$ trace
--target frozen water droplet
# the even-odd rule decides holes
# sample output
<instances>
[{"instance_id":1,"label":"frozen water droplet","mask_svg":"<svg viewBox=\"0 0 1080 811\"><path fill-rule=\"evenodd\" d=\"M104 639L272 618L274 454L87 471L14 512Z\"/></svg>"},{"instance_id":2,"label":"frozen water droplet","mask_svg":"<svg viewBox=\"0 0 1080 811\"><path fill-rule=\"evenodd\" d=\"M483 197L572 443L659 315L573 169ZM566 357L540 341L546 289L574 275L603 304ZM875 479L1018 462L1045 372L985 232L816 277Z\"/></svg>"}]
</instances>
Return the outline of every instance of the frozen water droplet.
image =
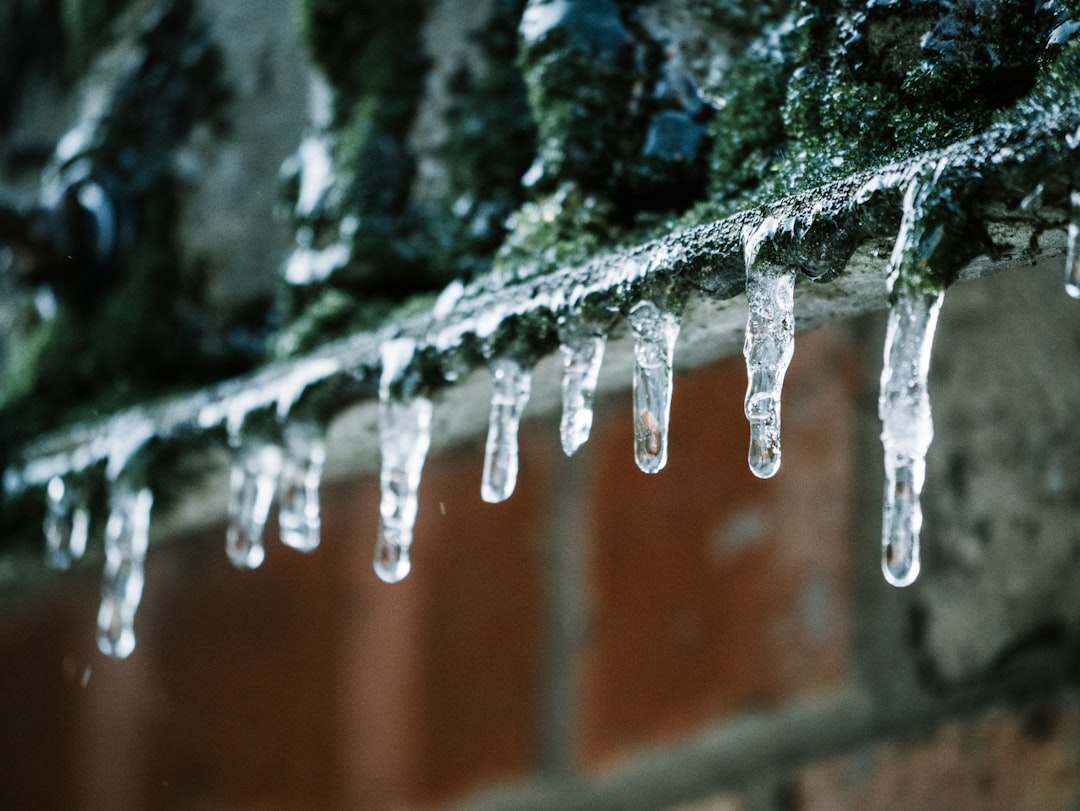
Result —
<instances>
[{"instance_id":1,"label":"frozen water droplet","mask_svg":"<svg viewBox=\"0 0 1080 811\"><path fill-rule=\"evenodd\" d=\"M464 294L465 290L464 283L460 280L453 280L443 290L439 295L432 309L432 318L438 321L444 320L449 317L455 307Z\"/></svg>"},{"instance_id":2,"label":"frozen water droplet","mask_svg":"<svg viewBox=\"0 0 1080 811\"><path fill-rule=\"evenodd\" d=\"M410 550L412 539L411 531L406 535L397 530L387 527L385 525L376 545L374 567L377 576L386 583L397 583L404 579L411 570Z\"/></svg>"},{"instance_id":3,"label":"frozen water droplet","mask_svg":"<svg viewBox=\"0 0 1080 811\"><path fill-rule=\"evenodd\" d=\"M755 262L755 253L760 240L751 237L746 244L748 320L745 333L744 350L748 375L748 386L744 403L744 412L750 424L750 442L748 461L751 471L760 478L768 478L777 474L781 461L780 430L780 411L783 380L792 357L794 346L794 293L795 273L768 262Z\"/></svg>"},{"instance_id":4,"label":"frozen water droplet","mask_svg":"<svg viewBox=\"0 0 1080 811\"><path fill-rule=\"evenodd\" d=\"M374 559L374 569L379 578L388 583L399 582L411 569L410 552L418 506L418 491L423 467L430 444L433 406L430 400L421 396L409 396L411 392L392 393L392 389L399 383L415 351L415 341L406 337L384 342L380 349L382 360L379 412L381 467L380 479L381 491L380 513L381 521Z\"/></svg>"},{"instance_id":5,"label":"frozen water droplet","mask_svg":"<svg viewBox=\"0 0 1080 811\"><path fill-rule=\"evenodd\" d=\"M325 455L325 449L321 433L317 426L309 423L293 423L286 426L285 433L286 444L279 485L279 525L281 541L288 546L307 553L317 548L320 542L321 522L319 492Z\"/></svg>"},{"instance_id":6,"label":"frozen water droplet","mask_svg":"<svg viewBox=\"0 0 1080 811\"><path fill-rule=\"evenodd\" d=\"M1067 234L1066 269L1066 291L1073 299L1080 299L1080 191L1072 191L1070 197L1070 216Z\"/></svg>"},{"instance_id":7,"label":"frozen water droplet","mask_svg":"<svg viewBox=\"0 0 1080 811\"><path fill-rule=\"evenodd\" d=\"M281 466L281 452L279 448L267 443L250 443L237 449L230 473L230 488L226 549L230 562L239 569L254 569L261 565L265 557L263 533L276 490Z\"/></svg>"},{"instance_id":8,"label":"frozen water droplet","mask_svg":"<svg viewBox=\"0 0 1080 811\"><path fill-rule=\"evenodd\" d=\"M515 489L519 467L518 433L521 417L531 392L531 373L514 360L507 358L497 358L491 364L493 391L481 487L481 495L484 501L491 503L499 503L509 498Z\"/></svg>"},{"instance_id":9,"label":"frozen water droplet","mask_svg":"<svg viewBox=\"0 0 1080 811\"><path fill-rule=\"evenodd\" d=\"M46 540L46 565L57 570L68 570L75 561L82 558L85 551L89 525L89 511L86 504L86 493L81 488L56 475L48 482L46 512L43 529Z\"/></svg>"},{"instance_id":10,"label":"frozen water droplet","mask_svg":"<svg viewBox=\"0 0 1080 811\"><path fill-rule=\"evenodd\" d=\"M925 293L904 283L895 286L895 297L889 313L879 400L879 414L882 424L886 479L882 534L882 569L888 582L900 587L912 584L919 573L919 538L922 522L922 514L919 500L925 478L925 457L933 437L933 427L927 382L933 338L943 297L943 293Z\"/></svg>"},{"instance_id":11,"label":"frozen water droplet","mask_svg":"<svg viewBox=\"0 0 1080 811\"><path fill-rule=\"evenodd\" d=\"M110 512L105 531L105 547L106 561L97 626L97 641L99 649L105 654L117 658L127 658L135 648L134 621L144 586L144 565L148 542L149 527L153 496L148 488L135 489L123 481L114 483L110 498Z\"/></svg>"},{"instance_id":12,"label":"frozen water droplet","mask_svg":"<svg viewBox=\"0 0 1080 811\"><path fill-rule=\"evenodd\" d=\"M1037 211L1042 207L1044 198L1044 183L1038 183L1036 187L1027 195L1022 200L1020 204L1020 208L1025 211L1033 212Z\"/></svg>"},{"instance_id":13,"label":"frozen water droplet","mask_svg":"<svg viewBox=\"0 0 1080 811\"><path fill-rule=\"evenodd\" d=\"M633 307L629 314L629 321L635 337L635 371L633 381L635 456L638 467L645 473L657 473L667 464L668 432L672 391L674 349L680 326L676 315L659 307L651 301L643 300Z\"/></svg>"},{"instance_id":14,"label":"frozen water droplet","mask_svg":"<svg viewBox=\"0 0 1080 811\"><path fill-rule=\"evenodd\" d=\"M561 444L565 454L570 457L586 442L590 435L593 419L593 402L606 344L605 336L590 329L578 320L563 319L559 325L560 347L563 357L562 398L562 413L560 425Z\"/></svg>"}]
</instances>

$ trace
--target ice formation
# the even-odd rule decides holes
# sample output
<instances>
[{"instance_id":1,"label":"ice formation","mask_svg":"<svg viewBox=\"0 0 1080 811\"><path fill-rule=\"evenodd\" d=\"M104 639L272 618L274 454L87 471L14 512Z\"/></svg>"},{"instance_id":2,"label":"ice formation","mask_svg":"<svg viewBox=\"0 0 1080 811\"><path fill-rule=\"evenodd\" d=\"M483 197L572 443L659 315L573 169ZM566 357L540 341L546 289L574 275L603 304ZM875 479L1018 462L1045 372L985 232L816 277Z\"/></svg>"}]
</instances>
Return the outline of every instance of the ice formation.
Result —
<instances>
[{"instance_id":1,"label":"ice formation","mask_svg":"<svg viewBox=\"0 0 1080 811\"><path fill-rule=\"evenodd\" d=\"M384 342L380 348L382 367L379 391L379 418L381 461L381 499L380 506L381 522L375 553L374 568L379 578L389 583L401 581L411 569L410 550L418 507L418 490L425 458L430 445L433 403L428 399L408 390L404 376L415 349L415 341L407 337Z\"/></svg>"},{"instance_id":2,"label":"ice formation","mask_svg":"<svg viewBox=\"0 0 1080 811\"><path fill-rule=\"evenodd\" d=\"M922 522L920 499L925 477L925 457L933 436L933 430L927 381L932 343L943 295L921 292L906 285L898 289L889 313L879 402L886 475L882 535L882 569L887 580L895 586L907 586L917 578L919 571L919 538Z\"/></svg>"},{"instance_id":3,"label":"ice formation","mask_svg":"<svg viewBox=\"0 0 1080 811\"><path fill-rule=\"evenodd\" d=\"M629 321L635 337L635 368L633 380L634 436L636 464L645 473L657 473L666 465L668 448L668 433L672 390L674 346L679 332L679 320L675 314L661 308L651 301L643 300L634 306L629 313Z\"/></svg>"},{"instance_id":4,"label":"ice formation","mask_svg":"<svg viewBox=\"0 0 1080 811\"><path fill-rule=\"evenodd\" d=\"M279 528L282 543L300 551L308 552L317 548L320 542L321 522L319 490L325 456L325 449L321 429L315 424L304 422L293 422L285 426L285 451L282 462L279 486Z\"/></svg>"},{"instance_id":5,"label":"ice formation","mask_svg":"<svg viewBox=\"0 0 1080 811\"><path fill-rule=\"evenodd\" d=\"M110 495L110 512L105 531L105 547L106 563L102 587L102 595L97 622L97 641L99 649L107 655L117 658L127 658L135 648L134 620L144 586L144 564L147 550L151 508L153 503L153 495L149 489L136 487L122 479L113 483Z\"/></svg>"},{"instance_id":6,"label":"ice formation","mask_svg":"<svg viewBox=\"0 0 1080 811\"><path fill-rule=\"evenodd\" d=\"M606 336L576 319L564 318L559 324L560 349L563 357L562 398L562 414L560 424L560 437L563 452L570 457L588 440L593 422L593 402L606 344Z\"/></svg>"},{"instance_id":7,"label":"ice formation","mask_svg":"<svg viewBox=\"0 0 1080 811\"><path fill-rule=\"evenodd\" d=\"M745 242L746 288L748 315L744 344L744 354L747 366L748 385L743 408L750 425L749 468L759 478L769 478L776 474L781 464L780 417L782 384L794 350L794 292L795 272L766 261L758 261L757 254L764 236L761 230L770 227L767 222Z\"/></svg>"},{"instance_id":8,"label":"ice formation","mask_svg":"<svg viewBox=\"0 0 1080 811\"><path fill-rule=\"evenodd\" d=\"M515 489L519 467L519 455L518 434L521 417L531 392L531 373L515 360L507 357L494 359L491 365L493 390L480 494L485 502L499 503L509 498Z\"/></svg>"},{"instance_id":9,"label":"ice formation","mask_svg":"<svg viewBox=\"0 0 1080 811\"><path fill-rule=\"evenodd\" d=\"M926 216L925 205L942 171L940 163L931 179L913 178L907 188L900 231L890 260L888 283L891 302L887 326L878 408L882 426L885 474L884 503L882 523L882 570L887 581L900 588L915 582L920 569L919 547L922 516L920 497L925 478L925 458L933 437L932 416L927 384L933 339L943 298L942 287L920 276L919 264L930 254L915 242L921 229L920 219Z\"/></svg>"},{"instance_id":10,"label":"ice formation","mask_svg":"<svg viewBox=\"0 0 1080 811\"><path fill-rule=\"evenodd\" d=\"M1072 298L1080 299L1080 191L1073 191L1070 195L1070 213L1067 234L1066 273L1066 290Z\"/></svg>"},{"instance_id":11,"label":"ice formation","mask_svg":"<svg viewBox=\"0 0 1080 811\"><path fill-rule=\"evenodd\" d=\"M54 476L47 485L46 494L47 499L44 526L44 534L46 541L46 563L51 569L68 570L75 561L82 559L86 546L90 519L85 490L60 476Z\"/></svg>"},{"instance_id":12,"label":"ice formation","mask_svg":"<svg viewBox=\"0 0 1080 811\"><path fill-rule=\"evenodd\" d=\"M230 562L239 569L254 569L261 565L265 557L264 530L275 494L282 463L281 449L274 444L258 441L251 441L236 448L229 479L228 525L226 536L226 550Z\"/></svg>"}]
</instances>

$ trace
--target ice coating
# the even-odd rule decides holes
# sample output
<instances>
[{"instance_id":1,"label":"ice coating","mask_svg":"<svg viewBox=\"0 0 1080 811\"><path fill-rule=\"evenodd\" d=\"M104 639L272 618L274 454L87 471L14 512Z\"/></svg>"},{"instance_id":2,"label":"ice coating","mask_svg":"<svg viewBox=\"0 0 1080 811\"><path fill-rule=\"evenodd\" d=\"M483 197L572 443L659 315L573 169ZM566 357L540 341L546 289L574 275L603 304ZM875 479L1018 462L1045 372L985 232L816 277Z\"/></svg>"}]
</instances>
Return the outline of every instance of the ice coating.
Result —
<instances>
[{"instance_id":1,"label":"ice coating","mask_svg":"<svg viewBox=\"0 0 1080 811\"><path fill-rule=\"evenodd\" d=\"M1080 299L1080 191L1073 191L1070 195L1070 214L1067 232L1066 270L1066 291L1073 299Z\"/></svg>"},{"instance_id":2,"label":"ice coating","mask_svg":"<svg viewBox=\"0 0 1080 811\"><path fill-rule=\"evenodd\" d=\"M48 482L46 510L43 528L46 544L46 564L54 570L68 570L75 561L80 560L85 552L90 518L85 490L57 475Z\"/></svg>"},{"instance_id":3,"label":"ice coating","mask_svg":"<svg viewBox=\"0 0 1080 811\"><path fill-rule=\"evenodd\" d=\"M927 383L932 343L943 297L942 293L927 293L907 285L896 285L888 319L879 402L886 475L882 533L882 567L886 580L895 586L902 587L914 582L919 572L919 538L922 522L920 496L925 478L925 458L933 436L933 429Z\"/></svg>"},{"instance_id":4,"label":"ice coating","mask_svg":"<svg viewBox=\"0 0 1080 811\"><path fill-rule=\"evenodd\" d=\"M106 561L102 589L102 595L97 622L97 641L99 649L105 654L117 658L127 658L135 648L134 620L144 586L144 564L147 550L150 516L154 496L148 488L134 488L127 481L114 482L110 495L110 512L105 531L105 549Z\"/></svg>"},{"instance_id":5,"label":"ice coating","mask_svg":"<svg viewBox=\"0 0 1080 811\"><path fill-rule=\"evenodd\" d=\"M283 458L279 486L279 525L281 541L292 548L306 552L316 549L320 543L321 521L319 492L325 455L325 447L321 431L317 425L302 422L288 424L285 429L285 453Z\"/></svg>"},{"instance_id":6,"label":"ice coating","mask_svg":"<svg viewBox=\"0 0 1080 811\"><path fill-rule=\"evenodd\" d=\"M433 403L425 397L391 392L400 381L415 351L415 340L400 337L384 343L380 348L382 363L379 410L381 465L380 481L381 491L380 511L381 519L373 566L378 577L388 583L398 582L408 575L411 567L410 550L418 507L418 491L423 467L430 444Z\"/></svg>"},{"instance_id":7,"label":"ice coating","mask_svg":"<svg viewBox=\"0 0 1080 811\"><path fill-rule=\"evenodd\" d=\"M765 261L757 261L757 250L761 242L760 232L747 240L745 249L748 316L744 344L744 354L747 365L748 385L743 409L750 425L749 468L759 478L769 478L777 473L781 463L780 416L782 384L794 350L794 292L795 272Z\"/></svg>"},{"instance_id":8,"label":"ice coating","mask_svg":"<svg viewBox=\"0 0 1080 811\"><path fill-rule=\"evenodd\" d=\"M487 503L499 503L509 498L515 489L519 467L519 453L518 434L521 417L531 392L531 372L512 359L504 357L493 360L491 364L493 391L481 486L481 496Z\"/></svg>"},{"instance_id":9,"label":"ice coating","mask_svg":"<svg viewBox=\"0 0 1080 811\"><path fill-rule=\"evenodd\" d=\"M643 300L634 306L629 313L629 321L635 337L635 367L633 383L635 459L639 468L645 473L657 473L666 465L668 448L668 431L672 391L674 346L679 332L679 320L674 314L659 307L651 301Z\"/></svg>"},{"instance_id":10,"label":"ice coating","mask_svg":"<svg viewBox=\"0 0 1080 811\"><path fill-rule=\"evenodd\" d=\"M262 442L250 442L237 448L230 472L230 486L228 508L228 526L226 536L226 549L229 560L237 569L254 569L261 565L265 557L264 529L275 494L281 467L281 450L277 446Z\"/></svg>"},{"instance_id":11,"label":"ice coating","mask_svg":"<svg viewBox=\"0 0 1080 811\"><path fill-rule=\"evenodd\" d=\"M588 440L593 422L593 402L606 344L605 336L589 328L578 320L563 319L559 325L560 347L563 357L562 398L562 413L560 425L561 444L565 454L570 457Z\"/></svg>"}]
</instances>

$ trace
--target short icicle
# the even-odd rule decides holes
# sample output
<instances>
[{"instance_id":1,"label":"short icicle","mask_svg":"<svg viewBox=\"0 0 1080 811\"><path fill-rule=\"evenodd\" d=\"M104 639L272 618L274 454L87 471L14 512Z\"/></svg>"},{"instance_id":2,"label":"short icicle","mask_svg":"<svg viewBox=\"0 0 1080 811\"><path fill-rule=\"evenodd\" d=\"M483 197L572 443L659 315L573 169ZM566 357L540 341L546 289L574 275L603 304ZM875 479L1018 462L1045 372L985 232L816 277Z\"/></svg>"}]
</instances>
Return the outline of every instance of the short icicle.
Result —
<instances>
[{"instance_id":1,"label":"short icicle","mask_svg":"<svg viewBox=\"0 0 1080 811\"><path fill-rule=\"evenodd\" d=\"M74 562L80 560L85 552L90 518L85 490L77 485L56 475L48 482L46 511L43 528L46 541L46 565L55 570L68 570Z\"/></svg>"},{"instance_id":2,"label":"short icicle","mask_svg":"<svg viewBox=\"0 0 1080 811\"><path fill-rule=\"evenodd\" d=\"M914 582L920 571L919 540L922 523L920 498L925 478L925 457L933 437L933 428L927 381L933 338L943 297L942 293L926 293L906 285L898 286L889 315L879 401L886 475L882 535L882 570L888 582L902 588Z\"/></svg>"},{"instance_id":3,"label":"short icicle","mask_svg":"<svg viewBox=\"0 0 1080 811\"><path fill-rule=\"evenodd\" d=\"M125 480L113 481L109 498L110 510L105 532L105 549L106 561L97 626L97 641L99 649L105 654L115 658L126 658L133 652L135 645L134 622L144 585L144 566L147 549L153 495L149 489L135 487Z\"/></svg>"},{"instance_id":4,"label":"short icicle","mask_svg":"<svg viewBox=\"0 0 1080 811\"><path fill-rule=\"evenodd\" d=\"M320 497L319 492L325 455L325 448L321 430L317 425L305 422L287 424L285 428L285 450L279 485L279 524L281 541L286 545L303 552L311 552L319 546L321 530Z\"/></svg>"},{"instance_id":5,"label":"short icicle","mask_svg":"<svg viewBox=\"0 0 1080 811\"><path fill-rule=\"evenodd\" d=\"M493 390L481 486L481 496L487 503L499 503L508 499L515 490L519 468L519 452L518 435L521 418L531 393L531 373L515 360L507 357L500 357L491 362Z\"/></svg>"},{"instance_id":6,"label":"short icicle","mask_svg":"<svg viewBox=\"0 0 1080 811\"><path fill-rule=\"evenodd\" d=\"M668 432L672 391L674 349L680 326L676 315L659 307L653 301L643 300L634 306L629 313L629 321L635 337L635 368L633 385L635 458L638 466L644 473L657 473L666 465L668 449Z\"/></svg>"},{"instance_id":7,"label":"short icicle","mask_svg":"<svg viewBox=\"0 0 1080 811\"><path fill-rule=\"evenodd\" d=\"M1073 299L1080 299L1080 191L1072 191L1070 197L1070 215L1067 233L1066 270L1066 291Z\"/></svg>"},{"instance_id":8,"label":"short icicle","mask_svg":"<svg viewBox=\"0 0 1080 811\"><path fill-rule=\"evenodd\" d=\"M563 452L571 457L589 438L593 421L593 403L600 370L606 345L606 338L579 320L563 318L559 324L560 347L563 357L562 398L562 412L560 426L560 435Z\"/></svg>"},{"instance_id":9,"label":"short icicle","mask_svg":"<svg viewBox=\"0 0 1080 811\"><path fill-rule=\"evenodd\" d=\"M234 458L230 472L230 486L228 508L228 525L226 537L226 549L229 560L237 569L256 569L265 560L264 530L275 494L281 467L281 449L271 443L259 441L240 442L237 434L230 440L234 447Z\"/></svg>"},{"instance_id":10,"label":"short icicle","mask_svg":"<svg viewBox=\"0 0 1080 811\"><path fill-rule=\"evenodd\" d=\"M417 395L406 384L405 373L415 349L415 341L407 337L386 341L381 347L382 369L379 393L379 418L381 458L381 521L374 559L374 569L379 578L388 583L398 582L407 576L411 568L410 551L418 505L418 491L423 467L430 444L433 404L428 398Z\"/></svg>"},{"instance_id":11,"label":"short icicle","mask_svg":"<svg viewBox=\"0 0 1080 811\"><path fill-rule=\"evenodd\" d=\"M756 234L745 241L746 290L748 305L748 319L745 333L744 354L747 363L748 385L743 408L750 425L749 468L759 478L770 478L776 474L781 464L780 417L782 384L794 350L794 292L795 272L765 261L757 261L757 253L761 243L761 234Z\"/></svg>"}]
</instances>

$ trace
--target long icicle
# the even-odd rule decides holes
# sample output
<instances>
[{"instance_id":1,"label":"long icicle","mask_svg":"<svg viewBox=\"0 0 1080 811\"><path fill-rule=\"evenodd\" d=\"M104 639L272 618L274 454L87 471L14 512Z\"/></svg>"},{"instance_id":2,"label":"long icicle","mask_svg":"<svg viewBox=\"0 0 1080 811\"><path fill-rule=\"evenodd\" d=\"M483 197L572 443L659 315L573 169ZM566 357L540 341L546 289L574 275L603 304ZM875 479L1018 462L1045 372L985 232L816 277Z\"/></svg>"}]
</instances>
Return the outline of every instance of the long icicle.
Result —
<instances>
[{"instance_id":1,"label":"long icicle","mask_svg":"<svg viewBox=\"0 0 1080 811\"><path fill-rule=\"evenodd\" d=\"M1067 233L1067 246L1065 266L1066 276L1066 291L1073 299L1080 299L1080 191L1072 191L1070 195L1070 215Z\"/></svg>"},{"instance_id":2,"label":"long icicle","mask_svg":"<svg viewBox=\"0 0 1080 811\"><path fill-rule=\"evenodd\" d=\"M82 558L86 548L90 517L84 488L59 476L55 476L48 482L46 512L43 529L46 540L46 565L55 570L68 570L74 562Z\"/></svg>"},{"instance_id":3,"label":"long icicle","mask_svg":"<svg viewBox=\"0 0 1080 811\"><path fill-rule=\"evenodd\" d=\"M519 452L518 435L521 417L531 392L531 373L516 361L507 357L494 359L491 364L493 391L481 486L481 498L488 503L499 503L508 499L515 490L519 466Z\"/></svg>"},{"instance_id":4,"label":"long icicle","mask_svg":"<svg viewBox=\"0 0 1080 811\"><path fill-rule=\"evenodd\" d=\"M147 549L153 495L148 488L136 488L122 479L114 482L110 494L110 512L105 531L105 545L106 563L102 588L102 595L97 622L97 641L99 649L105 654L117 658L125 658L133 652L135 645L134 622L144 585L144 566Z\"/></svg>"},{"instance_id":5,"label":"long icicle","mask_svg":"<svg viewBox=\"0 0 1080 811\"><path fill-rule=\"evenodd\" d=\"M311 552L320 545L321 517L319 492L325 455L325 448L321 430L316 424L308 422L294 422L285 425L285 451L279 485L279 524L281 541L286 545L303 552Z\"/></svg>"},{"instance_id":6,"label":"long icicle","mask_svg":"<svg viewBox=\"0 0 1080 811\"><path fill-rule=\"evenodd\" d=\"M882 525L882 571L887 581L898 588L908 586L916 580L920 570L921 494L925 479L925 458L933 437L932 415L927 383L934 335L943 298L943 285L928 277L927 261L940 237L940 227L926 219L945 163L941 162L932 176L912 178L906 191L901 225L891 258L887 284L891 301L886 336L878 406L881 423L886 477ZM925 239L932 247L920 244Z\"/></svg>"},{"instance_id":7,"label":"long icicle","mask_svg":"<svg viewBox=\"0 0 1080 811\"><path fill-rule=\"evenodd\" d=\"M778 472L781 461L780 418L783 380L794 352L794 294L795 272L766 261L758 261L757 255L765 235L763 231L770 228L768 221L745 241L746 285L748 316L744 344L748 383L743 409L750 425L749 468L759 478L770 478Z\"/></svg>"},{"instance_id":8,"label":"long icicle","mask_svg":"<svg viewBox=\"0 0 1080 811\"><path fill-rule=\"evenodd\" d=\"M900 588L914 582L920 570L919 542L922 520L920 497L925 478L925 457L934 435L927 382L933 338L943 297L942 293L925 293L903 285L898 291L889 313L879 402L886 477L882 535L882 568L887 581Z\"/></svg>"},{"instance_id":9,"label":"long icicle","mask_svg":"<svg viewBox=\"0 0 1080 811\"><path fill-rule=\"evenodd\" d=\"M234 448L234 458L230 472L230 490L228 506L228 524L226 536L226 549L229 560L237 569L254 569L260 566L265 558L264 531L276 490L281 467L281 449L273 444L261 441L252 441L242 445L238 435L231 439Z\"/></svg>"},{"instance_id":10,"label":"long icicle","mask_svg":"<svg viewBox=\"0 0 1080 811\"><path fill-rule=\"evenodd\" d=\"M580 320L564 317L559 324L560 348L563 356L562 399L562 412L560 424L560 437L563 450L568 457L573 455L589 438L593 421L593 403L607 340L603 335L589 328Z\"/></svg>"},{"instance_id":11,"label":"long icicle","mask_svg":"<svg viewBox=\"0 0 1080 811\"><path fill-rule=\"evenodd\" d=\"M430 444L433 406L431 401L408 390L404 375L415 349L415 342L407 337L384 342L380 349L382 358L379 411L381 462L381 498L380 507L381 521L374 562L375 571L379 578L388 583L398 582L407 576L411 568L410 550L418 507L418 491L423 467Z\"/></svg>"},{"instance_id":12,"label":"long icicle","mask_svg":"<svg viewBox=\"0 0 1080 811\"><path fill-rule=\"evenodd\" d=\"M635 336L635 369L633 383L635 459L638 466L644 473L657 473L666 465L668 450L668 436L673 376L673 353L679 330L679 320L675 314L662 309L650 300L643 300L634 306L629 314L629 321Z\"/></svg>"}]
</instances>

